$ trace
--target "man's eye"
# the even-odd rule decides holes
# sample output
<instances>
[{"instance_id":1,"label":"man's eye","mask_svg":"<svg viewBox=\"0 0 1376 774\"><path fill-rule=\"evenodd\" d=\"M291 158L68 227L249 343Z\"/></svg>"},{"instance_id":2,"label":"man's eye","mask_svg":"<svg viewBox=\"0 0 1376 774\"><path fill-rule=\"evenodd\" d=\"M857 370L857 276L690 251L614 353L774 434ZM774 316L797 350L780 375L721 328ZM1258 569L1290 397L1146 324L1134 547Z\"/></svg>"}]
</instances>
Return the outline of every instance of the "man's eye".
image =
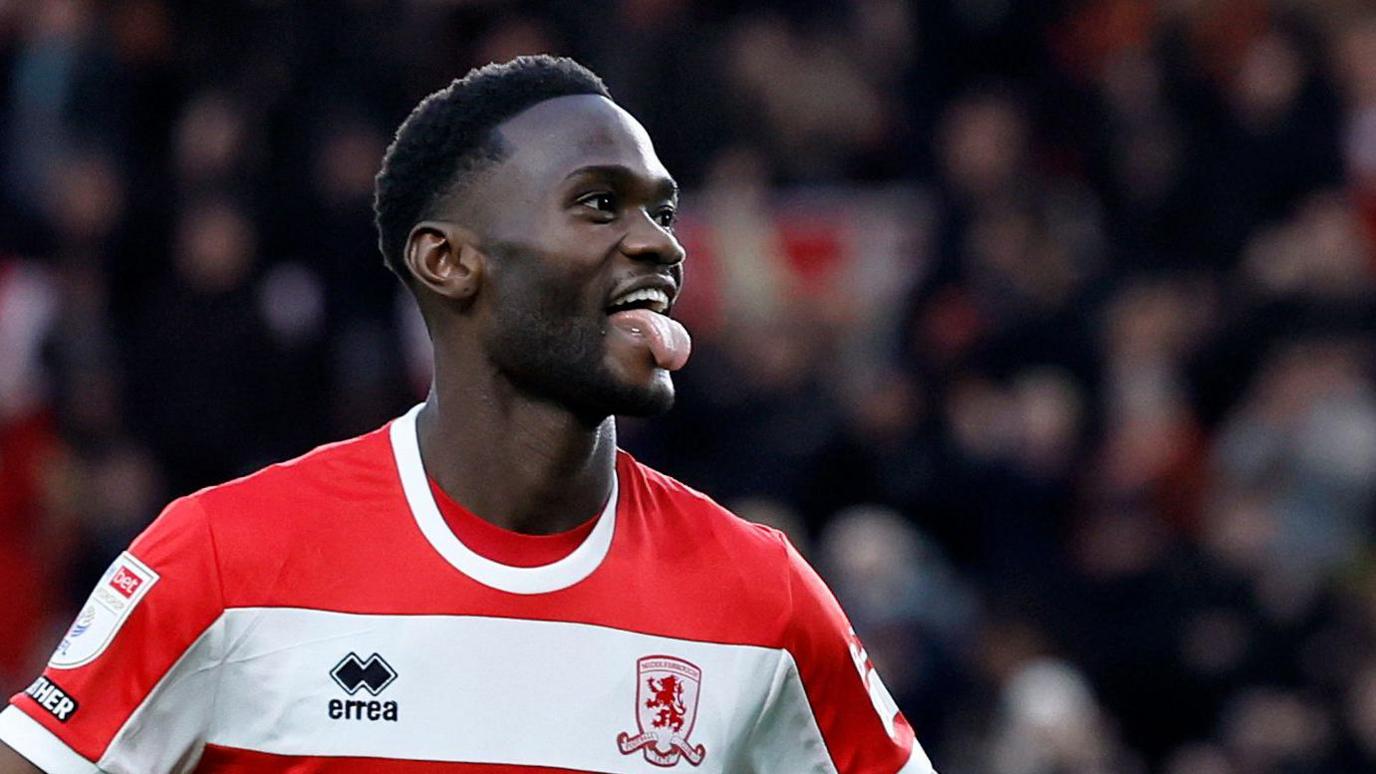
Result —
<instances>
[{"instance_id":1,"label":"man's eye","mask_svg":"<svg viewBox=\"0 0 1376 774\"><path fill-rule=\"evenodd\" d=\"M667 229L672 229L676 221L677 215L676 210L672 208L667 207L654 212L654 218L661 227Z\"/></svg>"},{"instance_id":2,"label":"man's eye","mask_svg":"<svg viewBox=\"0 0 1376 774\"><path fill-rule=\"evenodd\" d=\"M608 193L596 193L583 196L578 201L578 203L601 212L614 212L616 205L614 197Z\"/></svg>"}]
</instances>

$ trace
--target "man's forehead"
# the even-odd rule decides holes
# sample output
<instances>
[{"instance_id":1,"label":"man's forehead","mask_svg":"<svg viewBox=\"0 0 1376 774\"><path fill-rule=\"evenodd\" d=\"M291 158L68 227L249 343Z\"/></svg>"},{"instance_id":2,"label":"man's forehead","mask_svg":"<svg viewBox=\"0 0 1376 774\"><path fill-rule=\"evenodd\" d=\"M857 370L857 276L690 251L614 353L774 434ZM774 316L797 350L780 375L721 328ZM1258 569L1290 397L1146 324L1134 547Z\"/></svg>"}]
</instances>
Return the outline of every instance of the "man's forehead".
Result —
<instances>
[{"instance_id":1,"label":"man's forehead","mask_svg":"<svg viewBox=\"0 0 1376 774\"><path fill-rule=\"evenodd\" d=\"M509 153L506 161L536 175L554 175L560 177L583 166L618 165L653 178L661 178L669 176L654 151L650 137L642 125L627 112L608 99L595 95L573 95L542 101L497 126Z\"/></svg>"}]
</instances>

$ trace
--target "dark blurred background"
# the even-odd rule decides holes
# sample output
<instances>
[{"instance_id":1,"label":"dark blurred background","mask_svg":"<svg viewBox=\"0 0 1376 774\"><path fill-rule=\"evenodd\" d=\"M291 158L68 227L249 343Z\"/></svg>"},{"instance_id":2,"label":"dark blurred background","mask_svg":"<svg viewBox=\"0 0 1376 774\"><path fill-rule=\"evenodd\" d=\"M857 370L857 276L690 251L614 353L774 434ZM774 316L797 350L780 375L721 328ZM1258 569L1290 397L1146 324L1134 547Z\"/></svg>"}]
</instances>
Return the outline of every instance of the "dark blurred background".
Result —
<instances>
[{"instance_id":1,"label":"dark blurred background","mask_svg":"<svg viewBox=\"0 0 1376 774\"><path fill-rule=\"evenodd\" d=\"M603 75L617 98L643 121L687 193L681 236L690 249L685 317L697 343L669 417L621 426L626 448L751 518L786 528L840 595L885 679L943 774L1286 773L1376 771L1376 352L1376 9L1342 0L989 0L445 2L441 0L322 2L7 0L0 2L0 689L19 689L37 672L98 574L170 498L382 424L422 397L429 370L423 328L376 250L370 212L371 182L391 132L419 99L475 65L533 51L573 55Z\"/></svg>"}]
</instances>

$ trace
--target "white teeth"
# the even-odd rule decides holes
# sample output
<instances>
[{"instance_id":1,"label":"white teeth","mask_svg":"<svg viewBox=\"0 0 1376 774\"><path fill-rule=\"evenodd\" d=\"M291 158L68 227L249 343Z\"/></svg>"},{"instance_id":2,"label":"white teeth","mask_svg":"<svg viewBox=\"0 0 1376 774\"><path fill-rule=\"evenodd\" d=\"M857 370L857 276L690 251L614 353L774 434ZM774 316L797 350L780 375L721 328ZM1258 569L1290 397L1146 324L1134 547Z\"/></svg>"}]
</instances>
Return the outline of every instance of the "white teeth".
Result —
<instances>
[{"instance_id":1,"label":"white teeth","mask_svg":"<svg viewBox=\"0 0 1376 774\"><path fill-rule=\"evenodd\" d=\"M652 311L664 313L669 307L669 296L664 290L656 288L644 288L627 293L615 298L610 306L615 307L643 301L650 301Z\"/></svg>"}]
</instances>

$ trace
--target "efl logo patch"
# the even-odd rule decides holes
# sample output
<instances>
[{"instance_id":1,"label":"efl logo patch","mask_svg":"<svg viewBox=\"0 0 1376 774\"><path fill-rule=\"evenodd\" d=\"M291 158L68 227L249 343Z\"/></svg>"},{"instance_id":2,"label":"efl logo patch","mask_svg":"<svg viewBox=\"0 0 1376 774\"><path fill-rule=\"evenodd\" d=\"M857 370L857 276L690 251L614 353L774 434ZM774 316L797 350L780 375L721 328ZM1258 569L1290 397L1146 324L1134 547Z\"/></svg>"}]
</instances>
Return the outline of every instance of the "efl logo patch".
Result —
<instances>
[{"instance_id":1,"label":"efl logo patch","mask_svg":"<svg viewBox=\"0 0 1376 774\"><path fill-rule=\"evenodd\" d=\"M689 741L695 719L702 675L700 669L687 661L670 656L657 655L640 658L637 662L636 714L639 733L633 736L624 731L616 739L621 754L630 754L641 749L647 762L664 767L675 766L682 757L694 766L700 765L706 753L704 745L692 745Z\"/></svg>"},{"instance_id":2,"label":"efl logo patch","mask_svg":"<svg viewBox=\"0 0 1376 774\"><path fill-rule=\"evenodd\" d=\"M39 676L24 692L29 696L41 707L50 713L59 721L65 723L78 708L78 702L54 683L45 677Z\"/></svg>"},{"instance_id":3,"label":"efl logo patch","mask_svg":"<svg viewBox=\"0 0 1376 774\"><path fill-rule=\"evenodd\" d=\"M116 591L126 598L131 598L142 584L143 580L121 564L108 585Z\"/></svg>"},{"instance_id":4,"label":"efl logo patch","mask_svg":"<svg viewBox=\"0 0 1376 774\"><path fill-rule=\"evenodd\" d=\"M76 668L91 662L106 649L133 610L159 579L156 573L126 551L120 555L104 574L49 662L50 667L60 669Z\"/></svg>"}]
</instances>

